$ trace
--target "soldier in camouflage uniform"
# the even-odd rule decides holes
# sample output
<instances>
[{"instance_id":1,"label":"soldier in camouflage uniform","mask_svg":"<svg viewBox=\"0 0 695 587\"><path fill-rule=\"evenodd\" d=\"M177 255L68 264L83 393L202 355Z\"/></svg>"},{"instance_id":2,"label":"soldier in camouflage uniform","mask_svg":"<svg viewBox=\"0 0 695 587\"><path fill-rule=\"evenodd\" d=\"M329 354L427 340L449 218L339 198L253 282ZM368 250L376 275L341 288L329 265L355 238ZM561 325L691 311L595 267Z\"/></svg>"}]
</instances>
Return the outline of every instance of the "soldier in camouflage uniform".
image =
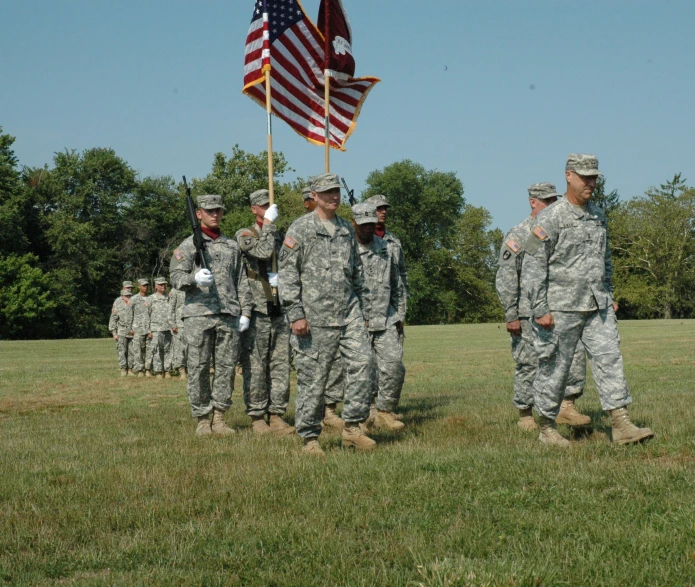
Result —
<instances>
[{"instance_id":1,"label":"soldier in camouflage uniform","mask_svg":"<svg viewBox=\"0 0 695 587\"><path fill-rule=\"evenodd\" d=\"M277 205L269 206L269 191L261 188L250 195L251 210L257 220L253 226L239 230L235 237L244 257L250 286L253 293L253 310L249 329L241 336L241 358L246 412L252 419L252 428L255 434L275 433L281 435L293 433L295 429L287 424L282 418L288 408L290 389L290 328L278 299L273 292L273 288L277 288L277 269L273 271L272 262L273 254L279 254L284 235L279 233L275 225L278 216Z\"/></svg>"},{"instance_id":2,"label":"soldier in camouflage uniform","mask_svg":"<svg viewBox=\"0 0 695 587\"><path fill-rule=\"evenodd\" d=\"M398 261L396 257L396 250L385 241L374 234L377 220L375 207L367 203L353 205L353 223L368 291L370 312L368 326L377 372L377 383L375 387L376 411L373 422L374 427L396 432L404 428L404 424L395 418L394 411L398 405L405 376L405 367L403 363L403 349L400 335L406 312L406 302L404 291L400 286Z\"/></svg>"},{"instance_id":3,"label":"soldier in camouflage uniform","mask_svg":"<svg viewBox=\"0 0 695 587\"><path fill-rule=\"evenodd\" d=\"M129 302L132 292L125 289L120 292L121 294L114 303L108 327L114 339L117 343L117 347L121 372L121 376L133 376L133 362L134 358L133 349L133 333L132 329L133 319L133 312Z\"/></svg>"},{"instance_id":4,"label":"soldier in camouflage uniform","mask_svg":"<svg viewBox=\"0 0 695 587\"><path fill-rule=\"evenodd\" d=\"M172 339L170 317L170 301L166 291L167 283L165 277L156 277L155 282L155 293L149 297L150 327L150 338L151 342L150 357L153 372L157 378L171 378L171 349Z\"/></svg>"},{"instance_id":5,"label":"soldier in camouflage uniform","mask_svg":"<svg viewBox=\"0 0 695 587\"><path fill-rule=\"evenodd\" d=\"M192 236L183 241L174 252L170 264L170 278L173 286L185 292L183 315L188 351L188 382L187 389L193 417L198 418L196 434L202 436L211 434L228 435L236 433L224 420L224 413L231 407L235 370L238 357L240 333L249 328L253 299L240 250L235 240L222 234L219 225L224 212L221 195L202 195L197 198L197 215L205 243L204 256L209 269L202 269L196 261L196 251ZM214 348L215 361L214 381L211 389L209 373Z\"/></svg>"},{"instance_id":6,"label":"soldier in camouflage uniform","mask_svg":"<svg viewBox=\"0 0 695 587\"><path fill-rule=\"evenodd\" d=\"M316 207L316 203L313 198L312 191L310 186L305 186L302 191L303 204L305 209L307 213L314 211Z\"/></svg>"},{"instance_id":7,"label":"soldier in camouflage uniform","mask_svg":"<svg viewBox=\"0 0 695 587\"><path fill-rule=\"evenodd\" d=\"M186 379L187 345L185 339L183 317L183 310L185 302L185 292L172 288L169 297L169 321L172 326L172 370L179 372L180 379Z\"/></svg>"},{"instance_id":8,"label":"soldier in camouflage uniform","mask_svg":"<svg viewBox=\"0 0 695 587\"><path fill-rule=\"evenodd\" d=\"M639 428L631 423L626 407L632 402L625 377L616 317L617 306L613 300L613 269L605 215L599 207L590 201L599 174L597 157L585 154L570 154L566 163L567 190L565 197L536 218L527 241L522 271L522 286L528 293L533 322L534 343L539 359L538 371L534 384L534 404L540 417L541 430L539 441L565 447L570 443L557 432L555 425L577 342L581 340L588 354L602 407L611 413L614 442L621 444L637 442L655 436L649 428Z\"/></svg>"},{"instance_id":9,"label":"soldier in camouflage uniform","mask_svg":"<svg viewBox=\"0 0 695 587\"><path fill-rule=\"evenodd\" d=\"M133 312L133 327L134 335L133 339L134 355L134 369L138 377L145 376L146 363L149 361L150 334L149 317L149 305L147 292L149 287L149 281L146 279L138 279L138 285L139 293L132 296L130 301ZM147 376L151 376L151 372L147 371Z\"/></svg>"},{"instance_id":10,"label":"soldier in camouflage uniform","mask_svg":"<svg viewBox=\"0 0 695 587\"><path fill-rule=\"evenodd\" d=\"M304 451L313 455L324 454L318 442L324 410L324 391L336 348L340 349L346 384L343 416L345 427L342 433L342 444L364 450L373 449L376 443L360 430L359 424L367 419L375 374L370 342L365 323L369 318L369 308L365 298L362 268L353 229L349 223L335 215L340 202L340 184L335 174L322 174L311 179L312 195L317 204L316 210L296 220L289 228L280 253L279 294L292 328L291 343L295 353L298 379L296 417L297 432L305 441Z\"/></svg>"},{"instance_id":11,"label":"soldier in camouflage uniform","mask_svg":"<svg viewBox=\"0 0 695 587\"><path fill-rule=\"evenodd\" d=\"M518 427L527 431L538 430L532 414L533 398L533 382L536 374L538 360L534 352L528 298L521 295L521 272L524 253L524 247L530 233L531 226L537 216L560 197L552 183L539 183L531 185L528 190L531 215L521 223L513 228L505 237L500 253L496 282L497 293L505 312L506 328L511 336L512 355L516 363L513 404L519 411ZM576 426L590 424L590 418L578 412L574 406L575 402L583 393L586 375L586 357L583 345L579 340L570 371L564 397L557 422Z\"/></svg>"}]
</instances>

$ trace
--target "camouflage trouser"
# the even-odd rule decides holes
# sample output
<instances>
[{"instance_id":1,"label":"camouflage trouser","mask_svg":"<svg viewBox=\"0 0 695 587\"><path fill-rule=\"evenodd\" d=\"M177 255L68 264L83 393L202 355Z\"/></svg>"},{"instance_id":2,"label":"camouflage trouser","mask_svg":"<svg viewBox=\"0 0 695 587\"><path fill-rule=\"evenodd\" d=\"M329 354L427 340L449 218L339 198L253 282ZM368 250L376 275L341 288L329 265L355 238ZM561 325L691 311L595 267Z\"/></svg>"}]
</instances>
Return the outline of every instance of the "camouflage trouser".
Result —
<instances>
[{"instance_id":1,"label":"camouflage trouser","mask_svg":"<svg viewBox=\"0 0 695 587\"><path fill-rule=\"evenodd\" d=\"M345 396L342 417L346 422L362 422L368 417L375 374L370 340L364 323L361 319L357 319L342 327L318 327L312 326L309 334L301 337L292 334L290 340L295 353L297 372L296 426L298 434L302 437L317 437L321 431L321 423L324 416L325 397L324 393L337 348L339 350L345 379Z\"/></svg>"},{"instance_id":2,"label":"camouflage trouser","mask_svg":"<svg viewBox=\"0 0 695 587\"><path fill-rule=\"evenodd\" d=\"M515 372L513 405L518 409L523 410L533 407L534 397L533 383L537 373L538 359L533 344L533 330L529 318L521 318L521 336L511 335L512 355L516 363ZM565 398L579 398L583 394L586 378L586 354L582 342L578 341L570 369L564 394Z\"/></svg>"},{"instance_id":3,"label":"camouflage trouser","mask_svg":"<svg viewBox=\"0 0 695 587\"><path fill-rule=\"evenodd\" d=\"M172 369L175 370L186 367L187 355L187 346L183 327L179 327L176 333L172 332L172 348L171 352L172 360Z\"/></svg>"},{"instance_id":4,"label":"camouflage trouser","mask_svg":"<svg viewBox=\"0 0 695 587\"><path fill-rule=\"evenodd\" d=\"M172 370L171 361L171 355L172 335L170 331L161 331L157 332L153 332L153 337L151 340L150 352L151 358L152 372L159 373L169 372Z\"/></svg>"},{"instance_id":5,"label":"camouflage trouser","mask_svg":"<svg viewBox=\"0 0 695 587\"><path fill-rule=\"evenodd\" d=\"M405 376L405 367L402 360L403 350L401 338L394 324L385 330L370 333L377 374L377 384L374 393L376 397L376 408L381 411L393 412L398 405Z\"/></svg>"},{"instance_id":6,"label":"camouflage trouser","mask_svg":"<svg viewBox=\"0 0 695 587\"><path fill-rule=\"evenodd\" d=\"M221 411L227 411L232 403L231 399L236 365L239 349L239 335L238 330L239 318L226 314L209 315L184 318L185 336L188 347L188 379L187 390L193 417L205 416L215 408ZM215 359L215 371L212 389L210 383L210 369L213 352Z\"/></svg>"},{"instance_id":7,"label":"camouflage trouser","mask_svg":"<svg viewBox=\"0 0 695 587\"><path fill-rule=\"evenodd\" d=\"M271 317L255 312L252 315L249 329L241 334L241 354L240 358L243 374L244 399L246 406L246 413L251 416L261 416L268 413L281 415L285 413L289 402L290 386L289 380L290 372L290 328L284 315Z\"/></svg>"},{"instance_id":8,"label":"camouflage trouser","mask_svg":"<svg viewBox=\"0 0 695 587\"><path fill-rule=\"evenodd\" d=\"M342 362L339 348L337 348L334 358L331 364L325 389L325 404L337 404L343 402L345 384L344 379Z\"/></svg>"},{"instance_id":9,"label":"camouflage trouser","mask_svg":"<svg viewBox=\"0 0 695 587\"><path fill-rule=\"evenodd\" d=\"M147 334L142 334L136 333L133 338L134 362L134 366L133 368L135 372L139 372L144 371L146 367L146 363L149 363L149 355L150 341Z\"/></svg>"},{"instance_id":10,"label":"camouflage trouser","mask_svg":"<svg viewBox=\"0 0 695 587\"><path fill-rule=\"evenodd\" d=\"M533 322L534 343L539 359L538 371L534 384L534 401L537 412L542 416L555 419L559 412L577 343L581 341L587 353L603 410L611 410L629 405L632 401L628 389L624 373L623 361L619 346L620 341L615 314L611 308L589 312L571 312L553 311L555 326L550 330L543 329Z\"/></svg>"},{"instance_id":11,"label":"camouflage trouser","mask_svg":"<svg viewBox=\"0 0 695 587\"><path fill-rule=\"evenodd\" d=\"M133 343L132 337L127 337L124 335L119 335L117 342L117 346L119 361L119 367L122 369L133 369L134 360Z\"/></svg>"}]
</instances>

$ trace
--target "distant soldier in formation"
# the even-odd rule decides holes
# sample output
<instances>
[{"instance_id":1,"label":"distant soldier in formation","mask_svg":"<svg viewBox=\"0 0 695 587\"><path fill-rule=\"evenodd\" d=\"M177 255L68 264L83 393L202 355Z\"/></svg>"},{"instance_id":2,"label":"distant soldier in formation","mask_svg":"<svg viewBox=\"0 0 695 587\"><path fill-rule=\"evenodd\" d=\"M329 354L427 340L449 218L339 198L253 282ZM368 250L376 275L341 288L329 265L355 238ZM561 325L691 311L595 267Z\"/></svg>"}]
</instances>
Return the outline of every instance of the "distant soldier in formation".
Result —
<instances>
[{"instance_id":1,"label":"distant soldier in formation","mask_svg":"<svg viewBox=\"0 0 695 587\"><path fill-rule=\"evenodd\" d=\"M279 294L292 329L291 342L294 351L298 377L296 411L296 429L305 442L304 451L313 455L325 455L318 442L324 410L324 390L337 348L340 352L346 381L343 416L345 427L342 433L342 446L352 446L364 450L374 449L376 443L361 431L359 424L367 420L375 375L370 342L365 322L369 319L368 301L364 299L364 278L354 232L350 224L336 215L340 200L340 185L337 174L322 174L311 179L312 195L317 204L316 210L296 220L289 228L280 253Z\"/></svg>"},{"instance_id":2,"label":"distant soldier in formation","mask_svg":"<svg viewBox=\"0 0 695 587\"><path fill-rule=\"evenodd\" d=\"M316 203L313 198L312 191L310 186L305 186L302 191L303 204L305 209L307 213L314 211L316 207Z\"/></svg>"},{"instance_id":3,"label":"distant soldier in formation","mask_svg":"<svg viewBox=\"0 0 695 587\"><path fill-rule=\"evenodd\" d=\"M172 287L169 297L169 323L171 324L172 340L172 371L178 371L180 379L186 379L187 346L184 333L183 310L185 302L185 292Z\"/></svg>"},{"instance_id":4,"label":"distant soldier in formation","mask_svg":"<svg viewBox=\"0 0 695 587\"><path fill-rule=\"evenodd\" d=\"M174 250L170 265L170 278L174 287L186 293L183 315L186 339L188 343L188 380L187 389L193 417L198 419L196 434L202 436L213 434L230 435L236 432L224 421L224 414L231 407L235 368L238 358L240 333L249 328L253 299L240 249L236 241L221 233L220 222L224 213L221 195L202 195L197 197L198 208L196 212L206 245L204 253L209 270L201 268L196 262L196 249L191 235ZM214 348L215 362L214 380L211 387L209 372Z\"/></svg>"},{"instance_id":5,"label":"distant soldier in formation","mask_svg":"<svg viewBox=\"0 0 695 587\"><path fill-rule=\"evenodd\" d=\"M163 277L156 277L155 282L155 293L149 296L150 344L150 361L152 365L152 371L157 378L171 378L171 345L172 339L170 317L170 303L167 291L167 280Z\"/></svg>"},{"instance_id":6,"label":"distant soldier in formation","mask_svg":"<svg viewBox=\"0 0 695 587\"><path fill-rule=\"evenodd\" d=\"M251 210L255 217L254 226L238 230L235 237L243 254L253 298L253 309L249 328L241 335L241 357L246 412L251 418L253 432L257 434L275 433L281 435L293 433L295 429L287 424L282 418L288 407L290 391L290 328L279 301L272 293L278 284L278 273L272 270L273 253L279 254L284 236L278 232L275 223L278 216L277 205L269 206L269 191L261 188L250 195Z\"/></svg>"},{"instance_id":7,"label":"distant soldier in formation","mask_svg":"<svg viewBox=\"0 0 695 587\"><path fill-rule=\"evenodd\" d=\"M109 323L108 328L117 344L118 355L119 359L119 366L121 370L121 376L134 376L133 369L134 356L133 349L133 312L129 301L132 295L131 291L125 289L120 292L121 294L114 303Z\"/></svg>"},{"instance_id":8,"label":"distant soldier in formation","mask_svg":"<svg viewBox=\"0 0 695 587\"><path fill-rule=\"evenodd\" d=\"M133 311L133 327L134 335L133 339L134 355L134 369L138 377L145 376L146 363L149 357L149 349L150 343L149 335L150 331L149 318L149 306L148 297L149 281L143 278L137 280L139 293L131 297L131 304ZM147 371L147 376L151 376L151 372Z\"/></svg>"},{"instance_id":9,"label":"distant soldier in formation","mask_svg":"<svg viewBox=\"0 0 695 587\"><path fill-rule=\"evenodd\" d=\"M506 327L511 336L512 355L516 363L513 404L519 411L519 419L517 424L522 430L533 431L538 429L532 413L534 392L533 385L537 370L538 358L533 346L532 328L530 319L531 315L528 298L522 294L522 266L526 244L535 218L560 197L552 183L538 183L529 187L528 192L531 215L518 225L511 229L504 239L499 258L499 266L496 277L496 289L505 313ZM586 376L586 357L584 347L580 341L577 346L570 370L563 400L557 422L576 426L590 424L590 418L578 412L575 407L575 402L583 393Z\"/></svg>"},{"instance_id":10,"label":"distant soldier in formation","mask_svg":"<svg viewBox=\"0 0 695 587\"><path fill-rule=\"evenodd\" d=\"M397 251L384 240L374 234L377 220L375 207L367 202L352 206L353 222L364 273L370 308L368 326L377 372L377 383L374 389L374 395L376 399L376 412L373 422L373 427L395 432L404 428L404 424L396 418L394 412L399 402L405 375L402 341L400 336L405 318L406 308L405 290L400 285Z\"/></svg>"},{"instance_id":11,"label":"distant soldier in formation","mask_svg":"<svg viewBox=\"0 0 695 587\"><path fill-rule=\"evenodd\" d=\"M599 207L590 201L599 174L597 157L586 154L570 154L567 159L565 172L567 185L565 197L536 218L527 241L522 271L524 287L528 292L534 328L534 345L538 351L539 361L538 371L534 384L534 405L540 417L540 442L567 447L570 442L557 432L555 420L558 415L578 341L582 342L588 354L602 407L611 414L613 442L620 444L633 443L655 436L649 428L639 428L631 422L626 408L632 401L625 377L616 317L617 304L613 301L613 268L605 215Z\"/></svg>"}]
</instances>

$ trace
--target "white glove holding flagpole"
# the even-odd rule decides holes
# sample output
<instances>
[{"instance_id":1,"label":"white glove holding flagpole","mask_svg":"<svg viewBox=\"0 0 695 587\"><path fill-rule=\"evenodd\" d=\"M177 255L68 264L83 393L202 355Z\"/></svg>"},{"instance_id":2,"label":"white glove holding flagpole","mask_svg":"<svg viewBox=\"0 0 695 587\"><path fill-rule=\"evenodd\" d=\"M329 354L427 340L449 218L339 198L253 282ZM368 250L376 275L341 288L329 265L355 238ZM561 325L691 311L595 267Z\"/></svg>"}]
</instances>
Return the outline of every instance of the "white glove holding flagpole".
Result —
<instances>
[{"instance_id":1,"label":"white glove holding flagpole","mask_svg":"<svg viewBox=\"0 0 695 587\"><path fill-rule=\"evenodd\" d=\"M202 287L208 287L212 285L214 281L214 277L211 272L207 269L201 269L195 274L194 278L197 284Z\"/></svg>"},{"instance_id":2,"label":"white glove holding flagpole","mask_svg":"<svg viewBox=\"0 0 695 587\"><path fill-rule=\"evenodd\" d=\"M264 213L264 219L270 220L268 222L274 223L277 219L279 215L278 208L276 204L272 204Z\"/></svg>"},{"instance_id":3,"label":"white glove holding flagpole","mask_svg":"<svg viewBox=\"0 0 695 587\"><path fill-rule=\"evenodd\" d=\"M268 281L270 286L274 288L278 288L278 273L270 272L268 274Z\"/></svg>"},{"instance_id":4,"label":"white glove holding flagpole","mask_svg":"<svg viewBox=\"0 0 695 587\"><path fill-rule=\"evenodd\" d=\"M245 331L249 328L250 324L250 320L249 318L245 316L241 316L239 320L239 326L238 331L241 333Z\"/></svg>"}]
</instances>

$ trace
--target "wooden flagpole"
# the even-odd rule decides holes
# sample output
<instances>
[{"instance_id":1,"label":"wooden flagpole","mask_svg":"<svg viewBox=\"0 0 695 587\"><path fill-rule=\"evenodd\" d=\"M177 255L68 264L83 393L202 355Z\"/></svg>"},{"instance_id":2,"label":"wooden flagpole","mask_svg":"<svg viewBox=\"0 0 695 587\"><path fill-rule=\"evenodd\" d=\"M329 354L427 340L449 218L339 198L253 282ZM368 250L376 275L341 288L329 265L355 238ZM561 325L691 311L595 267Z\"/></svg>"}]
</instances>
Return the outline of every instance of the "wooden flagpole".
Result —
<instances>
[{"instance_id":1,"label":"wooden flagpole","mask_svg":"<svg viewBox=\"0 0 695 587\"><path fill-rule=\"evenodd\" d=\"M325 136L324 140L325 154L325 173L330 173L330 76L329 72L330 58L330 32L329 28L330 22L330 2L325 2L324 29L325 41L324 45L325 57L324 75L325 125Z\"/></svg>"}]
</instances>

